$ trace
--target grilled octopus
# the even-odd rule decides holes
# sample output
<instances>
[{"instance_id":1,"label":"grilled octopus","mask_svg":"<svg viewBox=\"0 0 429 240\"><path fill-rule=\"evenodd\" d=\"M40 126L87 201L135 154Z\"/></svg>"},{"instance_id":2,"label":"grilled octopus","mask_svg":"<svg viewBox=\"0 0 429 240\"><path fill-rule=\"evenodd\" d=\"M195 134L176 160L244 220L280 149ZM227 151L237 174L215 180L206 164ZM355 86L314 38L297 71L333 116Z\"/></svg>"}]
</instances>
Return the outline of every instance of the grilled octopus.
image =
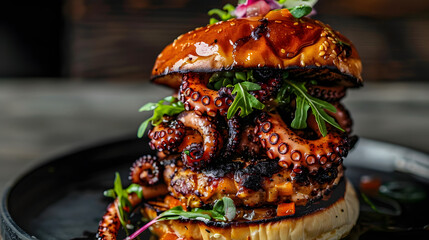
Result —
<instances>
[{"instance_id":1,"label":"grilled octopus","mask_svg":"<svg viewBox=\"0 0 429 240\"><path fill-rule=\"evenodd\" d=\"M337 113L328 112L345 131L340 131L328 125L328 135L321 136L314 118L310 112L307 123L308 128L315 133L309 137L290 127L288 122L275 110L256 111L250 116L243 118L237 116L227 119L227 112L235 97L231 88L223 87L217 91L207 87L208 76L192 73L183 75L177 98L184 103L185 111L175 116L166 117L163 122L149 131L150 147L158 152L158 158L151 156L144 156L136 161L131 168L130 180L143 186L145 199L162 196L169 192L174 198L191 207L199 207L213 203L224 196L232 198L237 205L245 207L254 207L272 205L287 201L292 201L299 205L304 205L311 201L319 199L339 182L343 172L341 162L353 144L353 138L349 138L352 122L349 113L339 102L344 96L346 88L341 86L308 86L308 94L329 102L336 107ZM273 101L281 86L281 81L274 75L264 76L263 72L257 72L260 76L258 83L262 90L249 92L263 103L274 109ZM99 226L98 239L114 239L120 226L116 205L112 203ZM140 203L132 194L129 201L135 206ZM281 189L289 189L273 193L272 188Z\"/></svg>"}]
</instances>

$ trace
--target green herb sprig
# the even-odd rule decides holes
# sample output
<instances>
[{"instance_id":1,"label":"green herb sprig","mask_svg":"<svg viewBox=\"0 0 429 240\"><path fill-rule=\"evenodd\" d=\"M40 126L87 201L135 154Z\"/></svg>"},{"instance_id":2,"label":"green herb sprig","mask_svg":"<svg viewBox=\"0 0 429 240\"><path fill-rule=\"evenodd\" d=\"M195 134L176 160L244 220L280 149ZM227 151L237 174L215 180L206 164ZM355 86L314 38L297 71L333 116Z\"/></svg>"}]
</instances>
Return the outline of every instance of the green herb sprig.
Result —
<instances>
[{"instance_id":1,"label":"green herb sprig","mask_svg":"<svg viewBox=\"0 0 429 240\"><path fill-rule=\"evenodd\" d=\"M301 6L297 6L289 8L288 9L292 16L298 19L303 17L306 16L311 13L312 9L312 7L307 5L299 5Z\"/></svg>"},{"instance_id":2,"label":"green herb sprig","mask_svg":"<svg viewBox=\"0 0 429 240\"><path fill-rule=\"evenodd\" d=\"M128 198L130 193L135 193L141 200L143 196L142 193L142 187L137 184L132 184L128 186L128 187L124 189L121 181L120 174L116 171L114 183L114 188L104 191L103 195L107 197L111 197L112 198L117 199L117 204L119 219L123 227L126 232L129 231L127 227L129 218L129 213L132 207L132 206Z\"/></svg>"},{"instance_id":3,"label":"green herb sprig","mask_svg":"<svg viewBox=\"0 0 429 240\"><path fill-rule=\"evenodd\" d=\"M278 0L277 2L282 8L287 8L294 17L299 19L311 13L313 7L317 2L317 0ZM213 18L215 17L210 18L210 25L220 21L225 21L236 17L235 12L236 7L230 4L226 4L222 9L213 9L208 12L209 16L217 15L219 18ZM245 4L247 0L238 0L238 4Z\"/></svg>"},{"instance_id":4,"label":"green herb sprig","mask_svg":"<svg viewBox=\"0 0 429 240\"><path fill-rule=\"evenodd\" d=\"M228 110L227 117L228 119L232 118L240 109L240 116L244 117L250 114L255 109L261 110L264 109L265 105L261 103L258 99L249 93L249 91L254 91L262 89L257 83L252 70L249 71L239 72L228 71L222 72L217 72L212 75L209 80L208 87L215 90L218 90L223 87L233 87L232 93L235 97L233 102Z\"/></svg>"},{"instance_id":5,"label":"green herb sprig","mask_svg":"<svg viewBox=\"0 0 429 240\"><path fill-rule=\"evenodd\" d=\"M210 24L213 24L220 21L225 21L235 17L234 10L235 12L235 8L234 6L230 4L226 4L222 9L213 9L207 12L209 16L218 15L218 16L220 19L221 20L212 17L211 19L210 17Z\"/></svg>"},{"instance_id":6,"label":"green herb sprig","mask_svg":"<svg viewBox=\"0 0 429 240\"><path fill-rule=\"evenodd\" d=\"M232 93L235 97L233 102L229 108L227 114L227 118L230 119L240 110L240 117L244 117L249 115L255 109L261 110L264 109L265 105L261 103L258 99L249 93L249 91L261 90L261 86L255 83L249 82L245 81L247 82L243 82L235 84Z\"/></svg>"},{"instance_id":7,"label":"green herb sprig","mask_svg":"<svg viewBox=\"0 0 429 240\"><path fill-rule=\"evenodd\" d=\"M238 83L241 83L246 81L255 83L257 81L256 80L253 75L253 70L248 70L250 71L241 72L227 71L221 72L217 72L212 75L209 80L208 87L215 90L218 90L223 87L232 87Z\"/></svg>"},{"instance_id":8,"label":"green herb sprig","mask_svg":"<svg viewBox=\"0 0 429 240\"><path fill-rule=\"evenodd\" d=\"M327 135L326 123L328 123L340 130L344 131L341 127L335 120L335 119L327 114L325 110L335 113L336 109L333 105L325 101L316 98L309 95L305 86L305 82L297 82L287 79L288 75L286 72L283 76L284 84L280 90L278 95L277 100L281 102L290 101L290 95L296 95L296 102L295 117L291 123L291 127L295 129L303 129L307 127L307 123L308 111L310 109L315 117L319 130L323 137Z\"/></svg>"},{"instance_id":9,"label":"green herb sprig","mask_svg":"<svg viewBox=\"0 0 429 240\"><path fill-rule=\"evenodd\" d=\"M138 230L128 237L127 236L126 240L131 240L135 238L148 228L155 223L159 221L170 220L187 219L203 221L208 221L213 219L221 221L231 221L235 218L236 214L236 208L232 199L227 197L223 197L214 204L213 209L205 209L195 208L185 212L182 206L177 206L170 209L162 213L156 218L151 221Z\"/></svg>"},{"instance_id":10,"label":"green herb sprig","mask_svg":"<svg viewBox=\"0 0 429 240\"><path fill-rule=\"evenodd\" d=\"M138 130L138 134L137 134L139 138L143 137L145 131L150 122L154 126L155 126L161 123L164 115L172 116L180 113L184 111L184 107L183 103L176 98L171 96L168 96L161 100L157 103L148 103L143 106L139 109L139 112L146 111L153 111L153 116L143 122L140 126Z\"/></svg>"},{"instance_id":11,"label":"green herb sprig","mask_svg":"<svg viewBox=\"0 0 429 240\"><path fill-rule=\"evenodd\" d=\"M212 209L206 209L194 208L187 212L183 210L182 206L177 206L166 211L161 214L158 221L167 220L176 220L182 218L196 220L209 220L213 219L221 221L230 221L234 219L236 214L236 209L232 199L228 198L227 196L216 202Z\"/></svg>"}]
</instances>

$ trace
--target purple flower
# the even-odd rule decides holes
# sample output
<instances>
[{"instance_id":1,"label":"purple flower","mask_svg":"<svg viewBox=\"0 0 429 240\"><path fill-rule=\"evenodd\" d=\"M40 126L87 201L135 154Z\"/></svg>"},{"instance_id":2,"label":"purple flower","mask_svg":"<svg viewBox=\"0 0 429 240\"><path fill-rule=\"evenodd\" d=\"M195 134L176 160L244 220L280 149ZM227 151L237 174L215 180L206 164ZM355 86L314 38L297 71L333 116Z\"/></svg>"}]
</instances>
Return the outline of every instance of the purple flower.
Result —
<instances>
[{"instance_id":1,"label":"purple flower","mask_svg":"<svg viewBox=\"0 0 429 240\"><path fill-rule=\"evenodd\" d=\"M249 17L254 16L262 16L266 14L270 11L274 9L278 9L282 8L281 5L274 0L248 0L243 4L239 4L235 10L235 14L237 18Z\"/></svg>"}]
</instances>

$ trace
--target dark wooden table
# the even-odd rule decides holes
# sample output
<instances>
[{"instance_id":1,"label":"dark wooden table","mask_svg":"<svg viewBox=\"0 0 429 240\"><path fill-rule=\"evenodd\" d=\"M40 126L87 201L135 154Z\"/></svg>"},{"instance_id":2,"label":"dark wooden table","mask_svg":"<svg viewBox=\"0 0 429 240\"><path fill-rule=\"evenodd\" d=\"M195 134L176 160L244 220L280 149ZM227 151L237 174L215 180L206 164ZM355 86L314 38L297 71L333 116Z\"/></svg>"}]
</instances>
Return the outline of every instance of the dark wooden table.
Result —
<instances>
[{"instance_id":1,"label":"dark wooden table","mask_svg":"<svg viewBox=\"0 0 429 240\"><path fill-rule=\"evenodd\" d=\"M126 136L132 137L136 135L138 126L149 115L138 112L139 107L149 101L154 101L170 94L170 90L162 87L154 86L147 83L113 83L85 81L81 82L61 80L57 81L47 80L21 81L12 79L0 81L0 189L3 190L7 183L18 176L47 158L61 154L65 154L78 148ZM382 84L378 83L368 83L363 89L350 91L344 102L352 114L355 123L354 132L360 136L386 141L412 147L429 153L429 84L399 83Z\"/></svg>"}]
</instances>

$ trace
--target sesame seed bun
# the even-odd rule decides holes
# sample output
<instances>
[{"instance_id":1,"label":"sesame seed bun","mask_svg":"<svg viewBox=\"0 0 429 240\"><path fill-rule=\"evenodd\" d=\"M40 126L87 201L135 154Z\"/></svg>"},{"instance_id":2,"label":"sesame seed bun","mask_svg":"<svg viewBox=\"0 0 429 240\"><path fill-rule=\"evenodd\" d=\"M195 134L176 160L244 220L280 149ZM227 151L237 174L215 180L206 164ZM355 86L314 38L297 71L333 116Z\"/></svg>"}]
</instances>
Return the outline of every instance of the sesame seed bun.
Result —
<instances>
[{"instance_id":1,"label":"sesame seed bun","mask_svg":"<svg viewBox=\"0 0 429 240\"><path fill-rule=\"evenodd\" d=\"M215 222L191 221L179 220L158 222L152 226L152 231L159 236L172 235L178 238L198 240L199 239L230 239L239 240L258 239L262 240L277 239L281 240L314 239L340 239L346 236L354 226L357 220L359 212L359 203L355 192L352 185L347 181L343 181L343 187L337 187L332 195L335 195L335 191L342 191L342 194L336 196L334 201L327 206L320 203L315 203L317 207L313 207L311 211L304 214L255 221L243 222L231 222L218 224ZM145 210L148 215L154 214L147 204Z\"/></svg>"},{"instance_id":2,"label":"sesame seed bun","mask_svg":"<svg viewBox=\"0 0 429 240\"><path fill-rule=\"evenodd\" d=\"M360 59L354 45L346 38L328 26L319 21L304 17L299 19L294 18L286 8L281 10L272 11L263 17L253 17L238 19L233 19L199 28L179 36L176 40L165 48L158 57L152 71L151 78L154 82L172 87L177 89L181 82L181 74L188 72L214 72L226 70L269 69L289 70L290 73L302 79L314 79L326 81L331 81L351 87L361 86L362 82L361 73L362 67Z\"/></svg>"}]
</instances>

